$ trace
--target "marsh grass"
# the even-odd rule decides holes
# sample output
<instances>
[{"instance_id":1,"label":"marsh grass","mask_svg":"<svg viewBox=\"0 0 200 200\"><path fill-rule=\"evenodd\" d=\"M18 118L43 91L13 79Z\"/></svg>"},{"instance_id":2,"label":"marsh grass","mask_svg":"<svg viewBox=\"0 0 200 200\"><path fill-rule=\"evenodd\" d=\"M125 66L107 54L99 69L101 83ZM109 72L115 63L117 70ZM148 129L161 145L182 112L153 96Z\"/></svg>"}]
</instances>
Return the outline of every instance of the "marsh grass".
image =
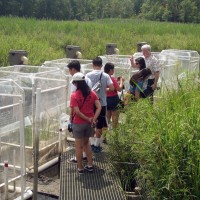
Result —
<instances>
[{"instance_id":1,"label":"marsh grass","mask_svg":"<svg viewBox=\"0 0 200 200\"><path fill-rule=\"evenodd\" d=\"M112 132L108 140L111 144L111 153L116 152L113 154L117 159L117 156L121 151L126 153L121 154L123 162L128 158L129 161L133 160L138 162L141 166L139 170L137 170L137 176L143 179L146 184L149 191L148 195L156 199L199 199L200 195L200 114L200 92L198 83L194 81L192 76L184 80L178 82L179 85L178 90L170 90L166 93L164 95L161 100L152 106L147 99L132 104L126 111L126 120L118 129ZM126 149L122 149L124 145Z\"/></svg>"},{"instance_id":2,"label":"marsh grass","mask_svg":"<svg viewBox=\"0 0 200 200\"><path fill-rule=\"evenodd\" d=\"M107 43L117 43L121 55L130 55L135 53L137 49L137 42L146 41L152 45L153 51L160 51L164 49L184 49L200 51L200 25L196 24L163 23L132 19L105 19L88 22L86 21L82 22L78 21L64 21L42 20L8 17L0 17L0 66L8 66L8 54L11 49L20 50L25 50L28 52L29 62L30 65L40 65L45 61L66 57L65 49L67 45L77 45L81 47L82 53L84 59L92 59L98 55L105 55L105 48Z\"/></svg>"}]
</instances>

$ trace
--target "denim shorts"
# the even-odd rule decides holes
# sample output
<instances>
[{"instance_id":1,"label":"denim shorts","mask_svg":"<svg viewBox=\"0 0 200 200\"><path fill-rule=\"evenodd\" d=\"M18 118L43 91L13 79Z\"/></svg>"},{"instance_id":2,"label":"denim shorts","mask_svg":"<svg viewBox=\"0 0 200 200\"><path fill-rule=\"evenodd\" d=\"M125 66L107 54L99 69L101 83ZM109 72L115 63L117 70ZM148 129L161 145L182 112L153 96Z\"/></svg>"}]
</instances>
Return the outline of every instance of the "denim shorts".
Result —
<instances>
[{"instance_id":1,"label":"denim shorts","mask_svg":"<svg viewBox=\"0 0 200 200\"><path fill-rule=\"evenodd\" d=\"M108 97L107 98L107 110L112 111L116 110L118 106L119 102L119 97L117 94L116 96Z\"/></svg>"}]
</instances>

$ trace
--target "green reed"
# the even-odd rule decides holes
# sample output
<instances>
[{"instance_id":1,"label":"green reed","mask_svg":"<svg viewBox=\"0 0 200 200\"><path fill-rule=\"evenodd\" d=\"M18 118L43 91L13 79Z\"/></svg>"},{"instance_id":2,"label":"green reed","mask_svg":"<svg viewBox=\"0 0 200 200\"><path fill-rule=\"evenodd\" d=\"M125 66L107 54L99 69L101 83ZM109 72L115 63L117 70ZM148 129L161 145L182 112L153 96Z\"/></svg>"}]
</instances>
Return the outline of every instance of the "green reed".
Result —
<instances>
[{"instance_id":1,"label":"green reed","mask_svg":"<svg viewBox=\"0 0 200 200\"><path fill-rule=\"evenodd\" d=\"M121 150L123 152L122 142L126 140L126 146L128 146L127 154L129 155L128 160L135 160L139 163L141 167L138 171L138 177L146 182L147 191L148 195L156 199L199 199L200 195L200 126L200 95L198 83L194 81L194 77L191 77L186 80L180 81L178 90L170 90L166 93L164 95L161 100L152 106L147 99L132 104L126 111L126 121L122 125L125 131L120 133L121 127L113 132L109 138L111 145L121 134L121 142L119 139L117 146L112 145L111 148L115 148L110 152L117 151L119 155Z\"/></svg>"}]
</instances>

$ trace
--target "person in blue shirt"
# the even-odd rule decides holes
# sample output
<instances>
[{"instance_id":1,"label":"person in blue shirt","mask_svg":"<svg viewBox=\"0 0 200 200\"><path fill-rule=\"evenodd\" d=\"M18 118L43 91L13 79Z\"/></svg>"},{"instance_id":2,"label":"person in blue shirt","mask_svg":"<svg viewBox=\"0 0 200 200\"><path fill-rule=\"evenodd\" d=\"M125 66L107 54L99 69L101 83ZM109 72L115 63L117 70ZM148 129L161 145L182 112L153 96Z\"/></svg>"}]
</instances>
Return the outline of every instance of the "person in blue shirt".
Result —
<instances>
[{"instance_id":1,"label":"person in blue shirt","mask_svg":"<svg viewBox=\"0 0 200 200\"><path fill-rule=\"evenodd\" d=\"M141 95L141 92L142 94L145 87L147 81L149 77L152 73L150 69L149 68L145 68L135 73L131 78L129 82L130 84L129 88L127 92L127 94L125 98L125 105L127 105L129 100L130 99L136 101L138 101L140 99Z\"/></svg>"}]
</instances>

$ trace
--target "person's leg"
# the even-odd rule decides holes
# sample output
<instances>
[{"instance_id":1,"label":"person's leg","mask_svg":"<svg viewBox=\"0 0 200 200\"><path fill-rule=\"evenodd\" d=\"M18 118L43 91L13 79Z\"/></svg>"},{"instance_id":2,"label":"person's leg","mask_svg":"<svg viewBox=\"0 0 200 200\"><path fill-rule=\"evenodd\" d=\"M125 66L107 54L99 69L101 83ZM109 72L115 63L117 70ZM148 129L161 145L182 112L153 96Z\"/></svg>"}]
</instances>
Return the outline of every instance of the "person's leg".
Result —
<instances>
[{"instance_id":1,"label":"person's leg","mask_svg":"<svg viewBox=\"0 0 200 200\"><path fill-rule=\"evenodd\" d=\"M106 121L106 107L102 107L101 112L98 118L97 117L97 121L95 135L96 138L100 138L102 134L102 129L104 126L104 121Z\"/></svg>"},{"instance_id":2,"label":"person's leg","mask_svg":"<svg viewBox=\"0 0 200 200\"><path fill-rule=\"evenodd\" d=\"M111 123L111 119L112 111L111 110L107 110L106 116L107 116L108 123L110 124Z\"/></svg>"},{"instance_id":3,"label":"person's leg","mask_svg":"<svg viewBox=\"0 0 200 200\"><path fill-rule=\"evenodd\" d=\"M87 165L83 168L89 172L93 172L93 165L92 154L91 147L89 143L89 138L92 134L93 136L93 129L90 124L86 124L85 127L86 128L84 134L83 142L83 146L85 150L87 157Z\"/></svg>"},{"instance_id":4,"label":"person's leg","mask_svg":"<svg viewBox=\"0 0 200 200\"><path fill-rule=\"evenodd\" d=\"M95 140L95 144L94 145L93 151L97 153L101 151L103 149L100 146L101 141L102 129L105 127L107 127L106 111L106 106L102 106L102 109L100 114L97 120L95 135L96 136Z\"/></svg>"},{"instance_id":5,"label":"person's leg","mask_svg":"<svg viewBox=\"0 0 200 200\"><path fill-rule=\"evenodd\" d=\"M95 134L95 141L94 145L96 146L100 146L100 140L102 133L102 129L96 129Z\"/></svg>"},{"instance_id":6,"label":"person's leg","mask_svg":"<svg viewBox=\"0 0 200 200\"><path fill-rule=\"evenodd\" d=\"M112 127L115 128L117 127L119 118L120 111L116 109L117 110L112 111L112 116L111 114L112 118Z\"/></svg>"},{"instance_id":7,"label":"person's leg","mask_svg":"<svg viewBox=\"0 0 200 200\"><path fill-rule=\"evenodd\" d=\"M126 106L131 102L131 98L133 95L128 91L129 92L125 93L124 98L124 106Z\"/></svg>"},{"instance_id":8,"label":"person's leg","mask_svg":"<svg viewBox=\"0 0 200 200\"><path fill-rule=\"evenodd\" d=\"M84 147L83 139L75 139L75 143L76 153L76 157L77 161L78 169L79 170L83 169L82 159L83 145Z\"/></svg>"},{"instance_id":9,"label":"person's leg","mask_svg":"<svg viewBox=\"0 0 200 200\"><path fill-rule=\"evenodd\" d=\"M93 166L92 155L91 147L90 146L89 142L89 138L84 138L83 140L83 144L84 148L87 158L88 166Z\"/></svg>"}]
</instances>

